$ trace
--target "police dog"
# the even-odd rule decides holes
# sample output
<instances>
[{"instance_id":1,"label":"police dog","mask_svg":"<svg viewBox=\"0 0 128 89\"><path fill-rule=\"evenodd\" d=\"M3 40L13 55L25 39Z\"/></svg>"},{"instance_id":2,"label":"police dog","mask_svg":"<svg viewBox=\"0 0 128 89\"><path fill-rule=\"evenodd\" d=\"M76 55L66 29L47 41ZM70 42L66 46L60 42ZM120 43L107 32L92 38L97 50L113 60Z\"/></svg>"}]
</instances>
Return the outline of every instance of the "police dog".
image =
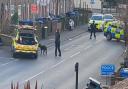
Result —
<instances>
[{"instance_id":1,"label":"police dog","mask_svg":"<svg viewBox=\"0 0 128 89\"><path fill-rule=\"evenodd\" d=\"M39 44L39 47L42 55L42 51L44 56L46 54L47 56L47 47L45 45Z\"/></svg>"}]
</instances>

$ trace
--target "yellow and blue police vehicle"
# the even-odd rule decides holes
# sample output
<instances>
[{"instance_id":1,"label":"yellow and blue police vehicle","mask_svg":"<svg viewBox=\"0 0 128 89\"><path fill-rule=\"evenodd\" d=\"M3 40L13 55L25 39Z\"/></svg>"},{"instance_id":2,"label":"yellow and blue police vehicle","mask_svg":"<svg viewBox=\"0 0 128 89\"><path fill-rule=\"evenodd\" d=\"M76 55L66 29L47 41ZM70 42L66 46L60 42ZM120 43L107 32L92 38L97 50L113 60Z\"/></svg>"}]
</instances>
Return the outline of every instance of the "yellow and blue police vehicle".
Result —
<instances>
[{"instance_id":1,"label":"yellow and blue police vehicle","mask_svg":"<svg viewBox=\"0 0 128 89\"><path fill-rule=\"evenodd\" d=\"M12 55L14 58L18 56L16 55L25 54L30 54L35 58L39 57L38 56L38 43L37 38L35 34L35 30L36 30L33 26L23 25L19 26L15 29L15 36L12 41Z\"/></svg>"},{"instance_id":2,"label":"yellow and blue police vehicle","mask_svg":"<svg viewBox=\"0 0 128 89\"><path fill-rule=\"evenodd\" d=\"M113 21L117 21L117 19L111 14L104 14L104 21L106 22Z\"/></svg>"},{"instance_id":3,"label":"yellow and blue police vehicle","mask_svg":"<svg viewBox=\"0 0 128 89\"><path fill-rule=\"evenodd\" d=\"M93 22L94 20L96 25L96 30L99 31L103 31L104 27L104 15L102 14L93 14L88 23L88 30L89 32L91 28L90 27L90 26Z\"/></svg>"},{"instance_id":4,"label":"yellow and blue police vehicle","mask_svg":"<svg viewBox=\"0 0 128 89\"><path fill-rule=\"evenodd\" d=\"M113 38L116 39L120 40L124 40L124 30L122 26L120 25L118 24L120 23L115 23L113 24L112 22L108 22L110 23L107 23L107 25L104 30L104 35L107 39L109 41L113 39Z\"/></svg>"}]
</instances>

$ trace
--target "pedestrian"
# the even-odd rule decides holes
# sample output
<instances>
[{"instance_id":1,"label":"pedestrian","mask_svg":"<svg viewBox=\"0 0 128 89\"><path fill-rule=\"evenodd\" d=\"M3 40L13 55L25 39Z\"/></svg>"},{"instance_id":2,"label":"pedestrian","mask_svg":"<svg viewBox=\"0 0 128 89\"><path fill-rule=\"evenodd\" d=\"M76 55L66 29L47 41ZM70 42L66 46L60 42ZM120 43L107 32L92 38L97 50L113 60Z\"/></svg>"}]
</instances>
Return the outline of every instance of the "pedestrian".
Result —
<instances>
[{"instance_id":1,"label":"pedestrian","mask_svg":"<svg viewBox=\"0 0 128 89\"><path fill-rule=\"evenodd\" d=\"M60 43L60 33L58 28L55 33L55 56L57 56L57 49L59 53L59 56L61 56Z\"/></svg>"},{"instance_id":2,"label":"pedestrian","mask_svg":"<svg viewBox=\"0 0 128 89\"><path fill-rule=\"evenodd\" d=\"M91 31L90 38L91 40L92 38L92 34L94 34L94 38L96 39L96 25L94 20L93 22L90 26L91 28L90 33Z\"/></svg>"},{"instance_id":3,"label":"pedestrian","mask_svg":"<svg viewBox=\"0 0 128 89\"><path fill-rule=\"evenodd\" d=\"M69 29L70 31L74 29L74 22L71 18L69 21L69 24L70 28Z\"/></svg>"}]
</instances>

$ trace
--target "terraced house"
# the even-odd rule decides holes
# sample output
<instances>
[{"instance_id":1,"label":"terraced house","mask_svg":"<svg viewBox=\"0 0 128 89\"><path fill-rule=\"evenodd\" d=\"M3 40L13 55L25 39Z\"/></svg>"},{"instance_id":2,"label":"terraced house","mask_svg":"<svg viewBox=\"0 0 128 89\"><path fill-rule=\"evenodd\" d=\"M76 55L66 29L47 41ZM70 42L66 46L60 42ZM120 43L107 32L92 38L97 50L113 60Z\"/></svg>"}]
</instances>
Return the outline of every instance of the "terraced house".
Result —
<instances>
[{"instance_id":1,"label":"terraced house","mask_svg":"<svg viewBox=\"0 0 128 89\"><path fill-rule=\"evenodd\" d=\"M14 14L14 13L18 12L18 16L19 20L28 19L35 19L37 17L48 17L49 15L49 13L56 15L64 14L65 13L72 10L74 7L74 0L0 0L0 18L1 22L0 27L2 29L6 29L7 25L6 27L7 23L9 26L12 17Z\"/></svg>"},{"instance_id":2,"label":"terraced house","mask_svg":"<svg viewBox=\"0 0 128 89\"><path fill-rule=\"evenodd\" d=\"M1 17L4 13L5 17L7 17L11 16L15 13L14 12L18 11L19 17L21 19L33 18L33 14L35 16L40 16L47 17L49 14L50 13L57 15L66 13L67 12L73 9L74 7L74 0L0 0L1 13ZM34 10L36 11L31 11ZM2 5L3 3L3 7Z\"/></svg>"}]
</instances>

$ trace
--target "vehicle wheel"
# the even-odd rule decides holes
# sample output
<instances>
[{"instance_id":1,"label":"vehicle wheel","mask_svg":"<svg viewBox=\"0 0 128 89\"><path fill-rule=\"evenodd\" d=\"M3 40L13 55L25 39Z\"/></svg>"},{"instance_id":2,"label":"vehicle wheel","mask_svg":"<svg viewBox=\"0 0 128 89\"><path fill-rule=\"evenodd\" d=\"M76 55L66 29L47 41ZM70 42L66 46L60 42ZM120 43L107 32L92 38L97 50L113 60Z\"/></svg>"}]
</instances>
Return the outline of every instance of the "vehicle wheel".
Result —
<instances>
[{"instance_id":1,"label":"vehicle wheel","mask_svg":"<svg viewBox=\"0 0 128 89\"><path fill-rule=\"evenodd\" d=\"M106 37L109 42L112 38L111 34L109 32Z\"/></svg>"},{"instance_id":2,"label":"vehicle wheel","mask_svg":"<svg viewBox=\"0 0 128 89\"><path fill-rule=\"evenodd\" d=\"M34 54L34 59L37 59L38 58L38 54Z\"/></svg>"},{"instance_id":3,"label":"vehicle wheel","mask_svg":"<svg viewBox=\"0 0 128 89\"><path fill-rule=\"evenodd\" d=\"M15 53L12 54L13 58L17 58L17 54Z\"/></svg>"}]
</instances>

